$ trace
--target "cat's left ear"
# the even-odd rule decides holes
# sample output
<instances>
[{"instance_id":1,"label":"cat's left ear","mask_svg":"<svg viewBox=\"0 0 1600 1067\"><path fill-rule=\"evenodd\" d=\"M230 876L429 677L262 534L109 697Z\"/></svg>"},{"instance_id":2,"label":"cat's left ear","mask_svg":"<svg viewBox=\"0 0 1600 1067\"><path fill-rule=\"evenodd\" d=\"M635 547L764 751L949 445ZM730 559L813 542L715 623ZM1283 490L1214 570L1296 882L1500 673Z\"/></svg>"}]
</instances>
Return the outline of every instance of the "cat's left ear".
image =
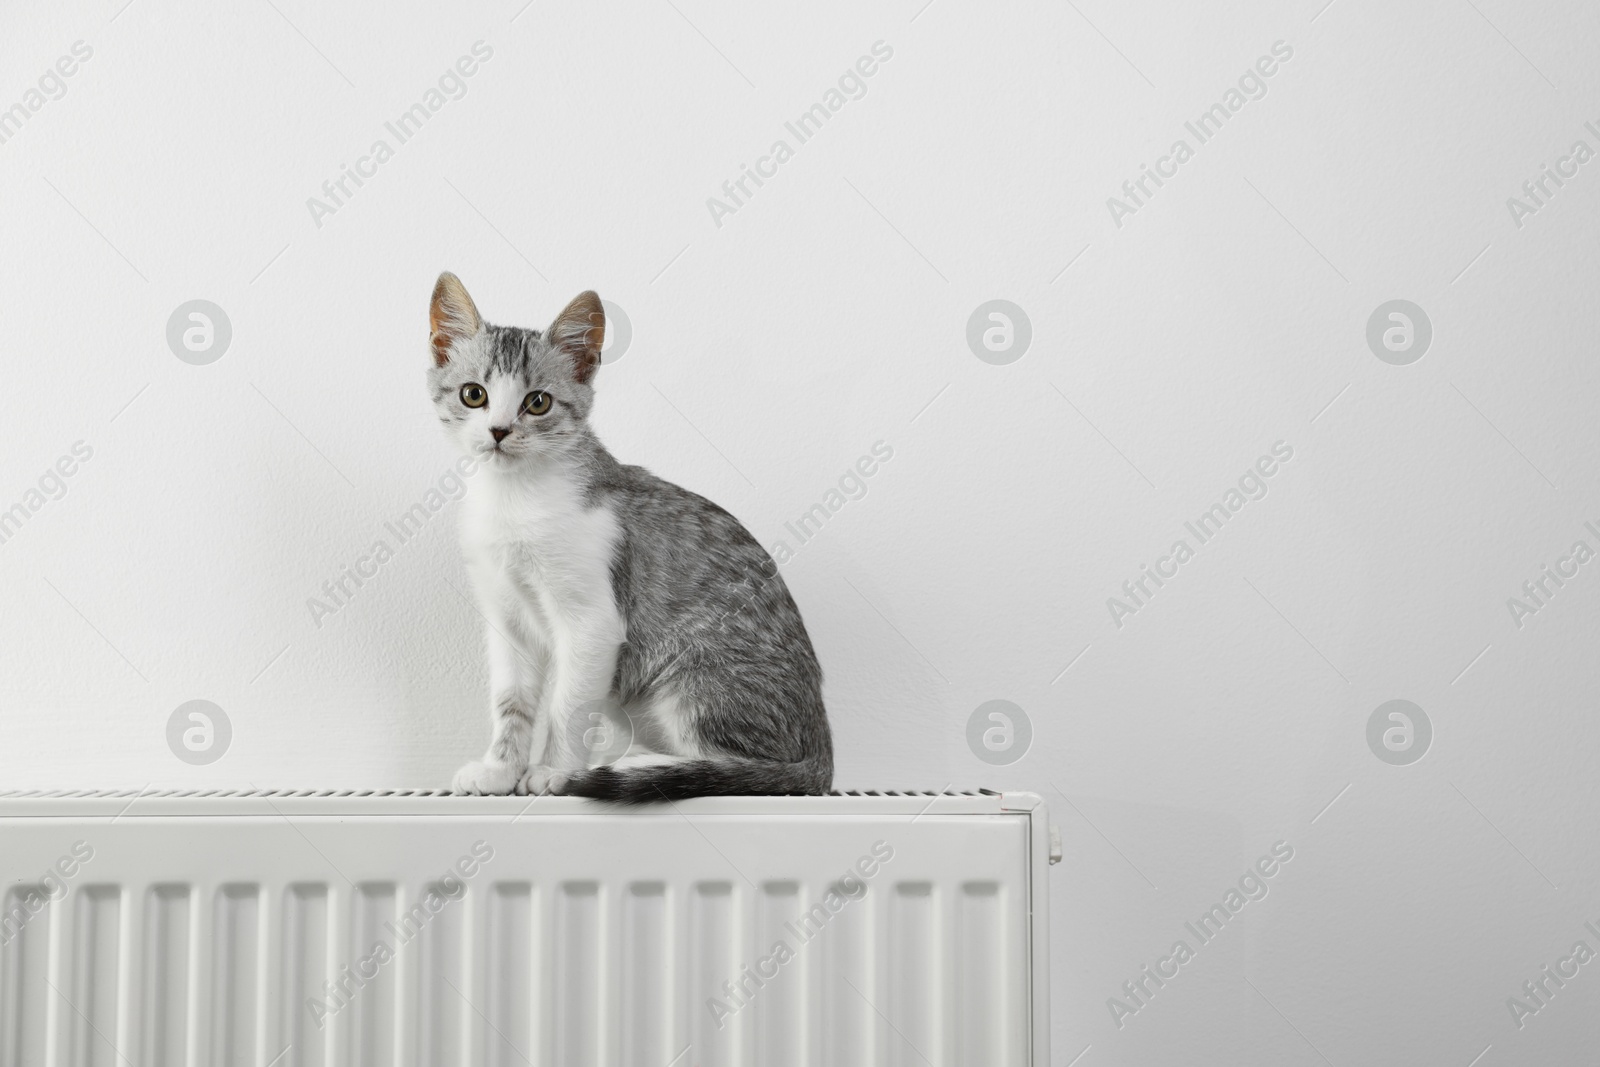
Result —
<instances>
[{"instance_id":1,"label":"cat's left ear","mask_svg":"<svg viewBox=\"0 0 1600 1067\"><path fill-rule=\"evenodd\" d=\"M449 272L443 272L439 277L432 295L430 310L430 339L436 365L443 368L449 361L449 349L454 342L467 340L476 335L483 325L481 318L470 296L457 276Z\"/></svg>"},{"instance_id":2,"label":"cat's left ear","mask_svg":"<svg viewBox=\"0 0 1600 1067\"><path fill-rule=\"evenodd\" d=\"M600 358L605 332L605 315L601 300L594 291L585 291L573 299L554 320L545 335L547 342L553 347L566 353L572 358L576 380L581 383L587 383L600 363Z\"/></svg>"}]
</instances>

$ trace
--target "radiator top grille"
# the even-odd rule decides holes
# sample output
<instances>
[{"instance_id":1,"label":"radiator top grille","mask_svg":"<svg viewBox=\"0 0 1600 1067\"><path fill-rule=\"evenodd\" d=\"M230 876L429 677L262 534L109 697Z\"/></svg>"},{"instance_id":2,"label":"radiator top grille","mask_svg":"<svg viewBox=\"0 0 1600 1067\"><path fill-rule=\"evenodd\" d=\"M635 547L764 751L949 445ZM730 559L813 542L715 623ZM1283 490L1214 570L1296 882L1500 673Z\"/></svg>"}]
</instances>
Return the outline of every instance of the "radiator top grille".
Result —
<instances>
[{"instance_id":1,"label":"radiator top grille","mask_svg":"<svg viewBox=\"0 0 1600 1067\"><path fill-rule=\"evenodd\" d=\"M633 818L694 813L717 816L813 816L823 813L892 815L903 811L908 817L1033 811L1044 803L1033 793L984 790L892 790L836 791L826 796L764 796L708 797L631 807L582 798L559 796L464 796L434 789L157 789L148 787L142 789L78 790L0 790L0 818L55 816L93 818L216 816L480 816L518 819L543 817L578 818L604 817L631 810Z\"/></svg>"},{"instance_id":2,"label":"radiator top grille","mask_svg":"<svg viewBox=\"0 0 1600 1067\"><path fill-rule=\"evenodd\" d=\"M254 797L259 798L311 798L452 797L457 795L448 790L428 789L368 789L348 790L326 789L146 789L113 790L0 790L0 799L61 799L78 798L105 799L197 797L204 798ZM826 795L834 797L958 797L999 796L999 791L981 788L972 790L869 790L831 791Z\"/></svg>"}]
</instances>

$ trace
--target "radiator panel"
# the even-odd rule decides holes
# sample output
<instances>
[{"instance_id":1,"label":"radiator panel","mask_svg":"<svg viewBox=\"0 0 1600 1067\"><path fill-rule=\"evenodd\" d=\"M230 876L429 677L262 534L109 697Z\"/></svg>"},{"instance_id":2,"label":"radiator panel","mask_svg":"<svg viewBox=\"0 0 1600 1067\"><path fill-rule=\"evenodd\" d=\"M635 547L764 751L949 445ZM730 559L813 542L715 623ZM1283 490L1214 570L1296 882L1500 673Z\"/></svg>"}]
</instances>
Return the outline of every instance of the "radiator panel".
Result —
<instances>
[{"instance_id":1,"label":"radiator panel","mask_svg":"<svg viewBox=\"0 0 1600 1067\"><path fill-rule=\"evenodd\" d=\"M625 812L567 798L303 798L224 798L142 798L106 818L97 798L0 798L0 869L6 886L0 918L0 1066L393 1067L532 1064L536 1067L844 1067L1047 1064L1042 1000L1044 812L1031 797L713 799Z\"/></svg>"}]
</instances>

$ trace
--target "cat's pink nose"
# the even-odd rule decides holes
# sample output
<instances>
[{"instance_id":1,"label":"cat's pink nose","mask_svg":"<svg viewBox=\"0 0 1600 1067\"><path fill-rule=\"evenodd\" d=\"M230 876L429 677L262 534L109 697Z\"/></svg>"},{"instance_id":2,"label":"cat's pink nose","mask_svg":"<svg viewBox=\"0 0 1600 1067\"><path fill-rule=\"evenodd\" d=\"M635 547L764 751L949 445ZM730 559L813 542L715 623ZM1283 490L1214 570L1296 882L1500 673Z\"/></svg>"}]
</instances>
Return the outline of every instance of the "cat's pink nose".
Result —
<instances>
[{"instance_id":1,"label":"cat's pink nose","mask_svg":"<svg viewBox=\"0 0 1600 1067\"><path fill-rule=\"evenodd\" d=\"M510 428L491 427L491 433L496 443L503 441L511 432Z\"/></svg>"}]
</instances>

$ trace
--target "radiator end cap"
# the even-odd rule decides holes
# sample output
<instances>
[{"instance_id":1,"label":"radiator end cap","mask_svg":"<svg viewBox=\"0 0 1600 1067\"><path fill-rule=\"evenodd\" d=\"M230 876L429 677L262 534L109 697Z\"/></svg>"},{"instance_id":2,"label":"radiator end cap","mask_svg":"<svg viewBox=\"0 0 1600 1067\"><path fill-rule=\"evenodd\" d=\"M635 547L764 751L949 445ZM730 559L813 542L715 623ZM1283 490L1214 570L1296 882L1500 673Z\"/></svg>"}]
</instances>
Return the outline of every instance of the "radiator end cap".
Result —
<instances>
[{"instance_id":1,"label":"radiator end cap","mask_svg":"<svg viewBox=\"0 0 1600 1067\"><path fill-rule=\"evenodd\" d=\"M1018 811L1031 812L1043 805L1043 798L1037 793L1021 791L1004 791L999 794L1000 810L1005 811Z\"/></svg>"}]
</instances>

